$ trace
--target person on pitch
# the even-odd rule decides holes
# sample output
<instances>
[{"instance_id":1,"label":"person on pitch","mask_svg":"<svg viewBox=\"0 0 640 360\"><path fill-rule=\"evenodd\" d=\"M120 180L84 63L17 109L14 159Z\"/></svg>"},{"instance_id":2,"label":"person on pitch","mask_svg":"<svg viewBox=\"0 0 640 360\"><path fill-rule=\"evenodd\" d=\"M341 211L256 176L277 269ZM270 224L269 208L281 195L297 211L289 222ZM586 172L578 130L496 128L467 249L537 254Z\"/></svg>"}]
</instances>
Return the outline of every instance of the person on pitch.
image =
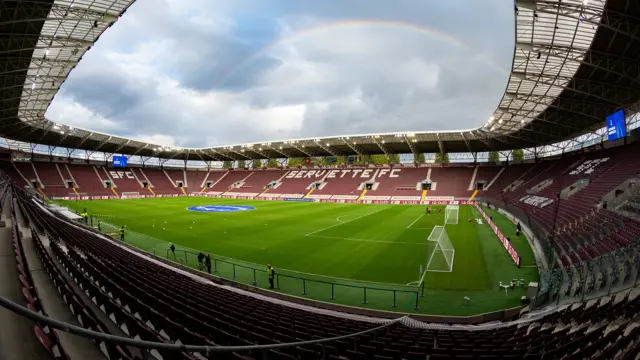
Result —
<instances>
[{"instance_id":1,"label":"person on pitch","mask_svg":"<svg viewBox=\"0 0 640 360\"><path fill-rule=\"evenodd\" d=\"M439 209L439 215L442 211L443 209L441 206Z\"/></svg>"},{"instance_id":2,"label":"person on pitch","mask_svg":"<svg viewBox=\"0 0 640 360\"><path fill-rule=\"evenodd\" d=\"M426 210L427 215L429 215L431 211L430 207L427 207Z\"/></svg>"},{"instance_id":3,"label":"person on pitch","mask_svg":"<svg viewBox=\"0 0 640 360\"><path fill-rule=\"evenodd\" d=\"M97 228L100 233L101 231L101 223L99 219L98 218L97 224Z\"/></svg>"},{"instance_id":4,"label":"person on pitch","mask_svg":"<svg viewBox=\"0 0 640 360\"><path fill-rule=\"evenodd\" d=\"M119 231L120 239L120 240L124 242L125 236L125 227L123 226L122 225Z\"/></svg>"},{"instance_id":5,"label":"person on pitch","mask_svg":"<svg viewBox=\"0 0 640 360\"><path fill-rule=\"evenodd\" d=\"M274 283L275 273L275 269L269 264L267 264L267 273L270 286L270 289L274 289Z\"/></svg>"},{"instance_id":6,"label":"person on pitch","mask_svg":"<svg viewBox=\"0 0 640 360\"><path fill-rule=\"evenodd\" d=\"M175 245L171 243L169 248L174 259L176 258L175 249L176 251Z\"/></svg>"}]
</instances>

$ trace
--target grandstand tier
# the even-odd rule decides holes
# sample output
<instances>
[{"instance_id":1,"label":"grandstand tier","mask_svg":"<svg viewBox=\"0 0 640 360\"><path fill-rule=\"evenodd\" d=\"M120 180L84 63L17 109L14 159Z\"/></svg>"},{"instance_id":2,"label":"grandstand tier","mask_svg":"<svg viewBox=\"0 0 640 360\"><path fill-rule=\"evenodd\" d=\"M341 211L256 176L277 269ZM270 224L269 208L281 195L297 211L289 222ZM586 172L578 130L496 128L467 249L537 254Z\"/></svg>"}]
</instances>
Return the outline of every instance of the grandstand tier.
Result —
<instances>
[{"instance_id":1,"label":"grandstand tier","mask_svg":"<svg viewBox=\"0 0 640 360\"><path fill-rule=\"evenodd\" d=\"M60 294L44 290L50 285L33 279L19 264L15 281L23 283L34 296L26 296L23 301L32 309L43 312L52 302L72 298L66 305L69 321L93 331L163 343L177 342L192 345L263 345L343 336L374 328L388 320L317 309L253 294L232 287L222 286L152 259L80 225L58 218L18 189L13 189L5 182L2 191L12 228L18 263L31 262L39 258L52 283L63 289ZM640 311L639 292L635 289L573 306L554 306L524 315L514 322L490 323L475 327L438 325L405 318L378 332L327 342L324 347L302 346L270 351L267 355L250 351L243 353L242 359L264 358L285 359L321 358L323 352L333 359L492 359L591 358L595 359L634 358L639 354L636 343L640 338L640 329L634 321ZM108 359L135 359L146 350L109 343L76 342L37 323L32 336L32 343L39 341L45 352L75 355L102 352ZM171 359L196 359L204 355L185 352L179 354L158 349L154 354ZM15 210L6 205L12 197L17 200Z\"/></svg>"}]
</instances>

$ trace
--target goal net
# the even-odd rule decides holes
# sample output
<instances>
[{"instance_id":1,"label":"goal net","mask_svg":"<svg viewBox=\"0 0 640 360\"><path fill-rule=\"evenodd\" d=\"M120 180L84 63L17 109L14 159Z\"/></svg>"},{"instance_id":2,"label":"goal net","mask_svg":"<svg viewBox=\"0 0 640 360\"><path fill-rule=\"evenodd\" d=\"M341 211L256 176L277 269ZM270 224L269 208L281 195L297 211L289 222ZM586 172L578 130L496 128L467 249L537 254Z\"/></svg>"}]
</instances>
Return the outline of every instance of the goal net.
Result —
<instances>
[{"instance_id":1,"label":"goal net","mask_svg":"<svg viewBox=\"0 0 640 360\"><path fill-rule=\"evenodd\" d=\"M427 260L426 271L441 272L452 272L453 267L455 252L444 226L435 226L427 240Z\"/></svg>"},{"instance_id":2,"label":"goal net","mask_svg":"<svg viewBox=\"0 0 640 360\"><path fill-rule=\"evenodd\" d=\"M135 198L140 196L139 192L122 192L121 195L122 198L128 198L126 197Z\"/></svg>"},{"instance_id":3,"label":"goal net","mask_svg":"<svg viewBox=\"0 0 640 360\"><path fill-rule=\"evenodd\" d=\"M447 205L445 209L445 225L450 224L458 224L459 206L457 205Z\"/></svg>"}]
</instances>

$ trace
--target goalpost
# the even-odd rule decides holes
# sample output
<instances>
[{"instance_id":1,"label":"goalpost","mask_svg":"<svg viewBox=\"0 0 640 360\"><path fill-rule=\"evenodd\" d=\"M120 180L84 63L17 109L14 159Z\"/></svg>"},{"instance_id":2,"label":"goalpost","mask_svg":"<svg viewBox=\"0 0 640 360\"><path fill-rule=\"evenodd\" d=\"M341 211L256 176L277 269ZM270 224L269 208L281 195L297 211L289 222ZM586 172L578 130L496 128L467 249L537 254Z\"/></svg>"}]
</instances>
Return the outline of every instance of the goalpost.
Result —
<instances>
[{"instance_id":1,"label":"goalpost","mask_svg":"<svg viewBox=\"0 0 640 360\"><path fill-rule=\"evenodd\" d=\"M69 193L69 198L73 200L79 200L83 198L88 196L88 193L84 192L82 193Z\"/></svg>"},{"instance_id":2,"label":"goalpost","mask_svg":"<svg viewBox=\"0 0 640 360\"><path fill-rule=\"evenodd\" d=\"M122 192L121 195L122 198L138 198L140 195L140 193L138 192Z\"/></svg>"},{"instance_id":3,"label":"goalpost","mask_svg":"<svg viewBox=\"0 0 640 360\"><path fill-rule=\"evenodd\" d=\"M444 226L435 226L427 240L427 263L425 271L440 272L451 272L453 268L455 253L455 251ZM456 220L457 218L457 212L456 214Z\"/></svg>"},{"instance_id":4,"label":"goalpost","mask_svg":"<svg viewBox=\"0 0 640 360\"><path fill-rule=\"evenodd\" d=\"M445 220L444 225L450 224L458 224L459 206L457 205L447 205L445 209Z\"/></svg>"}]
</instances>

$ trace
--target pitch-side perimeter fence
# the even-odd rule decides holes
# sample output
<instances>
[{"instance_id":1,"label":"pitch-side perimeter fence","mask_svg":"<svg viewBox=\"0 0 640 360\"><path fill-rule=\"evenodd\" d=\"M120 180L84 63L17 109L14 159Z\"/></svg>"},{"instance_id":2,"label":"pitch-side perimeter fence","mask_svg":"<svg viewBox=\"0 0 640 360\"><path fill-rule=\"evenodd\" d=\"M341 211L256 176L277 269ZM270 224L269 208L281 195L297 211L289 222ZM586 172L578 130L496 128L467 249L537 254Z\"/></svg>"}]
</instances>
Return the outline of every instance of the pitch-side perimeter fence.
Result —
<instances>
[{"instance_id":1,"label":"pitch-side perimeter fence","mask_svg":"<svg viewBox=\"0 0 640 360\"><path fill-rule=\"evenodd\" d=\"M367 304L375 308L393 308L410 305L414 310L420 310L420 298L424 296L424 281L416 286L390 284L342 279L338 281L334 278L305 273L300 273L288 270L280 270L276 269L274 280L274 290L288 294L304 296L323 301L334 301L348 305L360 306ZM211 254L211 266L210 273L223 278L259 287L270 287L266 267L223 257ZM204 272L209 272L205 259L198 261L199 252L190 250L177 249L173 253L168 248L164 255L168 259Z\"/></svg>"},{"instance_id":2,"label":"pitch-side perimeter fence","mask_svg":"<svg viewBox=\"0 0 640 360\"><path fill-rule=\"evenodd\" d=\"M421 298L425 298L425 288L424 281L420 280L406 285L340 278L276 268L276 275L274 281L274 290L285 294L301 296L315 300L333 302L338 304L376 309L400 310L405 312L421 310ZM269 284L265 265L260 265L214 254L211 254L211 274L221 278L245 284L268 289ZM168 242L126 229L125 242L151 252L157 256L163 256L168 260L205 272L209 272L204 262L198 262L199 252L193 249L183 248L176 248L175 253L170 252ZM101 218L102 232L117 232L120 227L105 221ZM99 218L104 216L89 216L87 220L89 226L95 226Z\"/></svg>"}]
</instances>

